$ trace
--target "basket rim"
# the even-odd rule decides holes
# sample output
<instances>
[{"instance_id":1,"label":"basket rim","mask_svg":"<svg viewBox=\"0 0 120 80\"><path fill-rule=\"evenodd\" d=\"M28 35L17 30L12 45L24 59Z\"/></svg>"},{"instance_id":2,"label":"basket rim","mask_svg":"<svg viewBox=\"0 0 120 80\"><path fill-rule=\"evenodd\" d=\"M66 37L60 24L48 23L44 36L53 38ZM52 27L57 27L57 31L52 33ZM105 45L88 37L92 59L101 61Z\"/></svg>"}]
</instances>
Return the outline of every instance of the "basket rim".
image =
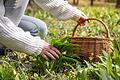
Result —
<instances>
[{"instance_id":1,"label":"basket rim","mask_svg":"<svg viewBox=\"0 0 120 80\"><path fill-rule=\"evenodd\" d=\"M106 40L113 41L111 39L107 38L102 38L98 37L100 38L96 37L70 37L67 39L92 39L96 40L94 39L99 40Z\"/></svg>"},{"instance_id":2,"label":"basket rim","mask_svg":"<svg viewBox=\"0 0 120 80\"><path fill-rule=\"evenodd\" d=\"M104 37L111 39L110 34L110 32L107 25L101 20L96 18L89 18L84 21L87 21L89 22L89 20L95 20L101 23L101 25L102 23L104 27L106 30L107 34L108 35ZM80 22L78 22L78 23L75 27L72 34L72 37L75 37L75 33L78 26L80 25L81 27Z\"/></svg>"}]
</instances>

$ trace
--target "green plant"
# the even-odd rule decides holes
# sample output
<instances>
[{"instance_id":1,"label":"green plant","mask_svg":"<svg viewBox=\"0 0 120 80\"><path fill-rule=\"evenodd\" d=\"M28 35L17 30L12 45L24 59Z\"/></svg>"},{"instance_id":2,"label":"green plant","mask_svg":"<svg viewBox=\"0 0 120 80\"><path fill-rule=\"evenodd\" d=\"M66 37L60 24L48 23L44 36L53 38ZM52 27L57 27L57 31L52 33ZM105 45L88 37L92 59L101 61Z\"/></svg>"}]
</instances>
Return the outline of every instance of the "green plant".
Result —
<instances>
[{"instance_id":1,"label":"green plant","mask_svg":"<svg viewBox=\"0 0 120 80\"><path fill-rule=\"evenodd\" d=\"M66 50L72 49L71 48L72 44L67 41L67 38L70 38L68 37L63 37L63 35L66 36L71 36L71 32L72 32L74 27L76 24L76 23L70 20L68 21L57 21L57 20L52 18L52 17L49 13L42 10L40 11L26 11L26 14L32 16L36 17L45 21L48 25L49 32L47 37L46 40L46 41L50 42L53 46L60 50L61 54L59 59L46 61L41 57L36 55L32 56L26 55L27 54L17 52L11 56L5 56L0 59L0 80L119 80L120 78L120 31L120 11L111 7L80 7L82 11L84 11L87 15L91 17L95 17L103 20L109 27L112 39L113 39L113 47L112 45L113 51L112 56L108 55L109 54L104 51L102 56L100 56L100 62L90 62L86 61L80 62L79 60L79 56L75 54L66 54ZM95 22L91 22L90 25L91 23L90 27L79 27L77 33L80 36L90 36L90 35L94 36L98 33L101 33L102 35L102 30L105 30L98 27L96 26L101 26L101 25ZM87 31L85 34L84 31Z\"/></svg>"}]
</instances>

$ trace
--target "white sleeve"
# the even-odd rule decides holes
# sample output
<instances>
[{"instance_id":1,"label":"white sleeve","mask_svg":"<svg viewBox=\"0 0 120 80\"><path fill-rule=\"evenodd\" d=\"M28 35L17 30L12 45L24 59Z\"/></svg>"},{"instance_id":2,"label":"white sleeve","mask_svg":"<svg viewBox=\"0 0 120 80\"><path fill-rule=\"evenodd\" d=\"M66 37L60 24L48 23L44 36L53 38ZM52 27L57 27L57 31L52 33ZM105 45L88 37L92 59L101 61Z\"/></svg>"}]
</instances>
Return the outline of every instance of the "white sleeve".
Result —
<instances>
[{"instance_id":1,"label":"white sleeve","mask_svg":"<svg viewBox=\"0 0 120 80\"><path fill-rule=\"evenodd\" d=\"M40 37L33 37L29 32L25 32L20 28L14 25L15 24L6 17L0 17L0 43L1 43L7 47L12 49L18 51L30 54L32 54L36 53L41 52L42 48L44 47L44 43L45 41L40 39Z\"/></svg>"},{"instance_id":2,"label":"white sleeve","mask_svg":"<svg viewBox=\"0 0 120 80\"><path fill-rule=\"evenodd\" d=\"M38 3L38 7L39 6L43 9L49 11L52 15L56 17L60 20L75 19L76 17L80 17L81 15L81 11L77 9L77 8L70 5L67 1L61 0L34 0L37 5Z\"/></svg>"}]
</instances>

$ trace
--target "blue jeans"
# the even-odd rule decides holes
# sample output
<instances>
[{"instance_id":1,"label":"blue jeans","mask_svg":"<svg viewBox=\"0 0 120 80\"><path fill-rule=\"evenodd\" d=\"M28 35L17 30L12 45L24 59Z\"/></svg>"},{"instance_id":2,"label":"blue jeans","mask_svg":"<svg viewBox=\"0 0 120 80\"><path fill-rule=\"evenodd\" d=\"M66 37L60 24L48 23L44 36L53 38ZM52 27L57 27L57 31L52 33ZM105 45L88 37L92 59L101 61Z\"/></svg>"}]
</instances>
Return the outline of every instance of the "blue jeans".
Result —
<instances>
[{"instance_id":1,"label":"blue jeans","mask_svg":"<svg viewBox=\"0 0 120 80\"><path fill-rule=\"evenodd\" d=\"M28 31L32 34L31 35L35 36L39 36L40 33L42 39L44 39L47 34L47 30L48 32L46 23L38 19L28 16L23 16L18 26L19 27L23 29L24 31Z\"/></svg>"}]
</instances>

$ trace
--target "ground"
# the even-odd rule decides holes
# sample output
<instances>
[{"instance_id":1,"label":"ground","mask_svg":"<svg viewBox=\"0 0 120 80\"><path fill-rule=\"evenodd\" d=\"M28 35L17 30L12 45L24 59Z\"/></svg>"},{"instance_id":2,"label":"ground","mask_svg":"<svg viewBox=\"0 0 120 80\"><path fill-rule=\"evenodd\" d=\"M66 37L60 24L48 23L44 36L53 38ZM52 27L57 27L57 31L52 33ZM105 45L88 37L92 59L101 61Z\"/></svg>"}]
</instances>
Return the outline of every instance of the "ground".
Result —
<instances>
[{"instance_id":1,"label":"ground","mask_svg":"<svg viewBox=\"0 0 120 80\"><path fill-rule=\"evenodd\" d=\"M112 40L113 46L113 56L111 57L107 52L103 51L103 55L101 57L100 55L100 60L99 62L95 62L87 61L81 62L75 57L79 57L77 55L71 54L65 54L65 52L61 52L62 54L59 59L46 61L42 58L34 55L32 56L27 55L24 53L15 52L9 55L9 54L5 56L1 57L0 62L2 63L0 66L0 79L3 80L119 80L120 78L120 34L120 11L119 9L115 9L114 6L108 6L104 7L96 6L92 7L88 6L80 6L79 4L78 8L88 15L86 16L98 18L104 21L109 28L113 42ZM48 35L45 40L53 45L56 44L58 48L59 48L63 51L66 49L65 46L61 48L60 47L66 43L63 38L67 36L71 36L71 34L75 25L77 24L76 22L71 20L65 21L59 21L55 18L49 13L38 8L35 8L35 10L27 9L25 14L31 16L33 16L42 20L46 22L48 26L49 32L48 31ZM82 27L81 32L79 27L78 32L77 32L79 36L83 35L87 37L90 35L95 36L95 34L101 33L100 35L97 35L97 37L99 36L101 37L102 35L101 31L104 30L100 24L96 22L91 22L89 26L85 27ZM89 30L93 32L89 33Z\"/></svg>"}]
</instances>

